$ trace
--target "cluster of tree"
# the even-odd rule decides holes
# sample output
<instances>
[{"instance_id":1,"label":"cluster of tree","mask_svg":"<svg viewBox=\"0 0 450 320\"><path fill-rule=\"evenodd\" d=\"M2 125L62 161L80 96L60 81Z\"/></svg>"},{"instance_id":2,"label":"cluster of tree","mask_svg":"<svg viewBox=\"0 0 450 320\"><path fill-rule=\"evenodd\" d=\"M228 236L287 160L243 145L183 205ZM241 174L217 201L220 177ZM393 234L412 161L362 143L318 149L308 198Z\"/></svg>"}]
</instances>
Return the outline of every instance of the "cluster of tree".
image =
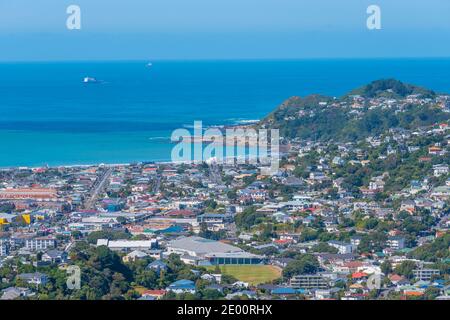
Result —
<instances>
[{"instance_id":1,"label":"cluster of tree","mask_svg":"<svg viewBox=\"0 0 450 320\"><path fill-rule=\"evenodd\" d=\"M434 92L430 90L412 85L403 83L395 79L382 79L380 80L376 80L361 88L355 90L350 93L352 95L359 95L368 98L384 97L397 98L403 98L409 95L420 95L427 98L431 98L435 96Z\"/></svg>"},{"instance_id":2,"label":"cluster of tree","mask_svg":"<svg viewBox=\"0 0 450 320\"><path fill-rule=\"evenodd\" d=\"M442 236L437 238L432 242L421 246L417 248L409 253L409 257L425 261L431 262L435 262L446 259L450 259L450 249L449 251L450 243L450 233L447 233Z\"/></svg>"},{"instance_id":3,"label":"cluster of tree","mask_svg":"<svg viewBox=\"0 0 450 320\"><path fill-rule=\"evenodd\" d=\"M199 236L208 239L214 240L218 240L225 239L227 235L225 230L214 231L208 230L207 224L206 223L202 223L200 227L200 231L198 235Z\"/></svg>"},{"instance_id":4,"label":"cluster of tree","mask_svg":"<svg viewBox=\"0 0 450 320\"><path fill-rule=\"evenodd\" d=\"M335 254L338 253L338 249L334 247L333 247L328 244L324 242L321 242L311 248L312 253L313 252L320 253L331 253Z\"/></svg>"},{"instance_id":5,"label":"cluster of tree","mask_svg":"<svg viewBox=\"0 0 450 320\"><path fill-rule=\"evenodd\" d=\"M361 253L370 253L381 252L385 245L387 238L386 234L384 232L376 231L377 232L373 232L366 234L363 235L360 242L358 246L358 251Z\"/></svg>"},{"instance_id":6,"label":"cluster of tree","mask_svg":"<svg viewBox=\"0 0 450 320\"><path fill-rule=\"evenodd\" d=\"M319 271L320 265L316 257L310 254L301 254L295 256L293 261L290 261L283 270L283 277L288 279L295 275L308 274L313 274Z\"/></svg>"},{"instance_id":7,"label":"cluster of tree","mask_svg":"<svg viewBox=\"0 0 450 320\"><path fill-rule=\"evenodd\" d=\"M7 286L14 285L24 287L30 286L16 276L21 273L41 272L47 275L49 281L44 285L37 287L33 285L33 290L37 290L37 295L32 299L53 299L62 300L66 299L87 300L113 300L134 299L140 296L136 289L140 287L152 289L164 289L171 283L177 280L185 279L194 281L199 287L199 295L205 299L213 299L223 297L217 290L212 291L206 288L207 283L200 279L200 274L206 270L196 273L192 272L192 268L181 261L178 255L172 254L164 261L168 267L164 270L156 271L147 266L155 259L148 257L124 263L120 254L109 249L105 246L91 246L87 241L78 241L72 248L70 252L71 264L79 266L81 279L80 283L81 287L75 290L70 290L67 285L68 274L65 269L53 265L42 267L35 267L30 264L22 264L18 261L11 261L0 268L0 276L10 280ZM224 284L235 282L235 278L223 274L222 280ZM168 299L174 294L168 294Z\"/></svg>"},{"instance_id":8,"label":"cluster of tree","mask_svg":"<svg viewBox=\"0 0 450 320\"><path fill-rule=\"evenodd\" d=\"M264 220L264 215L260 213L257 212L255 206L251 206L246 208L243 212L238 214L235 216L235 220L236 226L242 229L247 230L248 230L255 225L259 224L260 223Z\"/></svg>"},{"instance_id":9,"label":"cluster of tree","mask_svg":"<svg viewBox=\"0 0 450 320\"><path fill-rule=\"evenodd\" d=\"M96 244L98 239L118 240L119 239L129 239L133 236L131 234L125 231L106 230L102 230L100 231L95 231L90 233L87 237L87 241L92 244Z\"/></svg>"}]
</instances>

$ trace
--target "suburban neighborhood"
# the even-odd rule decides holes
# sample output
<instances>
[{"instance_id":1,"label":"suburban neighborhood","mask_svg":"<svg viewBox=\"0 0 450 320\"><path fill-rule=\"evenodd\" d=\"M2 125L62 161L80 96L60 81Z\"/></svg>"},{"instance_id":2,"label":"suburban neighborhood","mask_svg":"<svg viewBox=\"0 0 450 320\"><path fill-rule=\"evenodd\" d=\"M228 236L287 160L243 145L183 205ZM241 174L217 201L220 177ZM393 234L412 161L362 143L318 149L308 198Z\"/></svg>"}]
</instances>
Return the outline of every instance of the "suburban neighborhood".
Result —
<instances>
[{"instance_id":1,"label":"suburban neighborhood","mask_svg":"<svg viewBox=\"0 0 450 320\"><path fill-rule=\"evenodd\" d=\"M412 93L396 98L353 94L344 100L314 97L312 101L293 97L270 118L261 121L259 126L280 128L282 141L279 171L272 175L264 175L257 164L218 164L213 159L199 163L170 163L140 162L132 164L5 168L0 170L0 299L99 299L156 300L160 299L357 300L382 299L405 300L415 299L450 300L450 125L450 98L444 95L424 96ZM366 136L354 135L352 139L323 139L315 134L329 135L328 124L311 135L301 132L291 135L290 128L298 128L298 123L336 109L342 110L357 121L370 115ZM408 128L392 116L388 128L382 128L380 114L402 115L412 111L411 106L423 108L430 107L437 114L419 113L420 123L411 116L407 122L415 125Z\"/></svg>"}]
</instances>

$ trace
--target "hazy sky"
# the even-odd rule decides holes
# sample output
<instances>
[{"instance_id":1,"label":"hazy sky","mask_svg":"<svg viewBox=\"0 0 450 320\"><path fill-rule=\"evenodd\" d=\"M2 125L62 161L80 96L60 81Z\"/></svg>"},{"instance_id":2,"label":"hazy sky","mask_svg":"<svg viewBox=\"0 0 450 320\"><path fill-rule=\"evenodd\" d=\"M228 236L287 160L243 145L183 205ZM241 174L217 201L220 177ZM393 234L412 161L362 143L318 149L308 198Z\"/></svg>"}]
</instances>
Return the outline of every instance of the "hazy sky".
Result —
<instances>
[{"instance_id":1,"label":"hazy sky","mask_svg":"<svg viewBox=\"0 0 450 320\"><path fill-rule=\"evenodd\" d=\"M0 61L27 60L145 59L174 59L291 58L357 57L435 57L450 56L450 0L235 0L58 0L0 0ZM380 5L382 15L382 30L371 30L366 29L367 7L372 4ZM71 3L81 7L81 30L67 30L66 25L66 9Z\"/></svg>"}]
</instances>

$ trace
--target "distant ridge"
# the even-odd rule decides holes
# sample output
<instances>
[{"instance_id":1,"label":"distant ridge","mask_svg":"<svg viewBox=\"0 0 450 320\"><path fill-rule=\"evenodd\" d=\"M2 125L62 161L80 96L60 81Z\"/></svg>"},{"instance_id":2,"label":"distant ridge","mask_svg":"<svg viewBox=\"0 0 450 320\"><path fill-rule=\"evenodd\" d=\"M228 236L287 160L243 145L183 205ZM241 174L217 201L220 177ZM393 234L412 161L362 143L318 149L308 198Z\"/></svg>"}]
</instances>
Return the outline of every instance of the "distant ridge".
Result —
<instances>
[{"instance_id":1,"label":"distant ridge","mask_svg":"<svg viewBox=\"0 0 450 320\"><path fill-rule=\"evenodd\" d=\"M402 83L401 81L394 79L381 79L372 82L360 88L354 90L349 93L349 95L359 95L366 98L388 97L389 98L404 98L409 95L419 95L423 97L431 98L436 96L436 93L434 91L421 87L409 84Z\"/></svg>"}]
</instances>

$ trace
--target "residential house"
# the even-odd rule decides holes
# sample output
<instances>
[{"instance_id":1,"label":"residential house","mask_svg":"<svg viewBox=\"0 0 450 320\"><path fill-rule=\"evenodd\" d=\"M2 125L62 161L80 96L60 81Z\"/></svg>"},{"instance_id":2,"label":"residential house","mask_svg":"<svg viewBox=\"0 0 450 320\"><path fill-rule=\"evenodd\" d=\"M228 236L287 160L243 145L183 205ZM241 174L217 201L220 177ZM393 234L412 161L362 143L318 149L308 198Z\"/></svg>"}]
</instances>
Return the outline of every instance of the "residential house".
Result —
<instances>
[{"instance_id":1,"label":"residential house","mask_svg":"<svg viewBox=\"0 0 450 320\"><path fill-rule=\"evenodd\" d=\"M28 288L14 287L10 287L1 291L0 301L1 300L13 300L18 299L22 297L27 297L32 295L32 291Z\"/></svg>"},{"instance_id":2,"label":"residential house","mask_svg":"<svg viewBox=\"0 0 450 320\"><path fill-rule=\"evenodd\" d=\"M36 273L23 273L18 275L17 277L22 280L29 284L40 286L38 285L44 285L48 282L48 278L46 274L38 272L34 272Z\"/></svg>"},{"instance_id":3,"label":"residential house","mask_svg":"<svg viewBox=\"0 0 450 320\"><path fill-rule=\"evenodd\" d=\"M68 256L67 252L56 250L49 250L42 255L42 261L53 263L62 263L66 262Z\"/></svg>"},{"instance_id":4,"label":"residential house","mask_svg":"<svg viewBox=\"0 0 450 320\"><path fill-rule=\"evenodd\" d=\"M167 264L160 260L156 260L147 265L146 269L152 270L156 272L158 274L160 274L161 271L166 271L168 268Z\"/></svg>"},{"instance_id":5,"label":"residential house","mask_svg":"<svg viewBox=\"0 0 450 320\"><path fill-rule=\"evenodd\" d=\"M196 290L195 284L193 281L189 280L182 279L174 282L169 285L166 289L167 291L171 291L178 294L180 293L184 293L188 292L194 294Z\"/></svg>"}]
</instances>

